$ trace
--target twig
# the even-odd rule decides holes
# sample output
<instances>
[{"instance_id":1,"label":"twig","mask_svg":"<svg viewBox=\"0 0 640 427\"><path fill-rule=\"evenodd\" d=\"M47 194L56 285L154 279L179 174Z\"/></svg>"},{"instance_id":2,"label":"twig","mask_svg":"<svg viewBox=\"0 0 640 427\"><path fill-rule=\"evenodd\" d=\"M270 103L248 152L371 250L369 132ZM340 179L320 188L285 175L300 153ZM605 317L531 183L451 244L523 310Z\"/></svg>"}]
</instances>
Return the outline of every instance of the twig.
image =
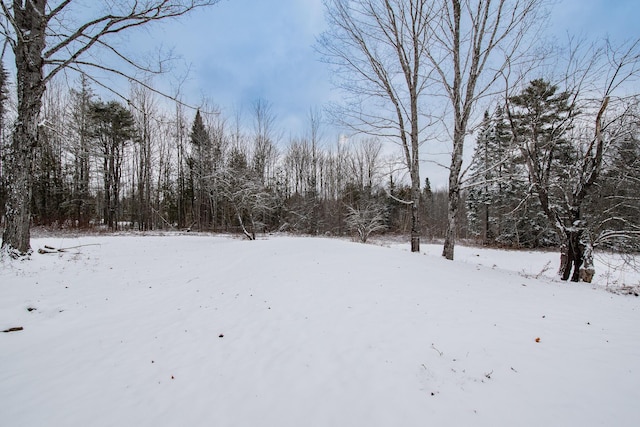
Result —
<instances>
[{"instance_id":1,"label":"twig","mask_svg":"<svg viewBox=\"0 0 640 427\"><path fill-rule=\"evenodd\" d=\"M442 352L436 348L434 344L432 344L431 348L437 352L438 352L441 357L443 356L443 352Z\"/></svg>"}]
</instances>

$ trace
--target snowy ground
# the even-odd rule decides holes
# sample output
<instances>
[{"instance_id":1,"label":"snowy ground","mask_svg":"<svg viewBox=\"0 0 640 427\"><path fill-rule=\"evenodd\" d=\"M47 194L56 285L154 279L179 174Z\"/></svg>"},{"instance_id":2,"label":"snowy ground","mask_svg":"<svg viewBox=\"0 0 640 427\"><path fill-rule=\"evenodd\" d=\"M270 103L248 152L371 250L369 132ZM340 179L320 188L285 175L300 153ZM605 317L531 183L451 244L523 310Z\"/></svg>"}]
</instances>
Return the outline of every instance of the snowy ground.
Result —
<instances>
[{"instance_id":1,"label":"snowy ground","mask_svg":"<svg viewBox=\"0 0 640 427\"><path fill-rule=\"evenodd\" d=\"M21 331L0 333L0 426L365 426L637 426L640 377L640 298L612 294L599 285L562 283L554 277L558 254L496 251L458 247L458 262L449 262L439 258L440 247L425 245L426 255L411 254L405 250L326 239L275 237L253 242L218 237L190 236L129 236L33 239L32 247L89 245L61 254L33 255L31 262L0 261L0 330L23 326Z\"/></svg>"}]
</instances>

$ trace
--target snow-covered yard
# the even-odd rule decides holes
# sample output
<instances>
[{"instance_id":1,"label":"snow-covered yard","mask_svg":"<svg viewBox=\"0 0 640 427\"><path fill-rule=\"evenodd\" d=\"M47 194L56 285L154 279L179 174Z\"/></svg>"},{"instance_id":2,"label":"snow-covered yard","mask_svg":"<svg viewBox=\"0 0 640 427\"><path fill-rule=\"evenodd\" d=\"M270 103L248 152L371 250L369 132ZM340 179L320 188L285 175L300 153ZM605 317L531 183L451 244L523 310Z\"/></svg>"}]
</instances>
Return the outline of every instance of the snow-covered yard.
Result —
<instances>
[{"instance_id":1,"label":"snow-covered yard","mask_svg":"<svg viewBox=\"0 0 640 427\"><path fill-rule=\"evenodd\" d=\"M192 236L127 236L33 239L33 247L90 245L59 254L34 254L30 262L0 261L0 330L22 327L20 331L0 333L0 426L333 426L637 426L640 379L640 298L611 294L601 285L566 283L556 280L557 254L497 251L458 247L458 261L450 262L439 258L440 247L425 245L426 255L410 254L407 250L328 239L277 237L251 242L220 237ZM621 280L618 273L606 277L608 281Z\"/></svg>"}]
</instances>

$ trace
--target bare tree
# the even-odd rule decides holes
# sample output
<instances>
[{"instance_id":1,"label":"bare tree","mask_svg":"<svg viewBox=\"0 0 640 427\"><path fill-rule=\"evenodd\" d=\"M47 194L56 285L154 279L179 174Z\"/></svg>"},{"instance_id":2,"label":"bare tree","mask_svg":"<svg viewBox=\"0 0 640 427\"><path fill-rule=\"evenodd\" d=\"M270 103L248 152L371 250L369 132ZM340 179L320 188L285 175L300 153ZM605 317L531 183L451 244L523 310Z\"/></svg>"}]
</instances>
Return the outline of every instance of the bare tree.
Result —
<instances>
[{"instance_id":1,"label":"bare tree","mask_svg":"<svg viewBox=\"0 0 640 427\"><path fill-rule=\"evenodd\" d=\"M308 137L311 143L312 170L309 179L309 191L312 191L317 196L318 172L319 154L319 145L322 139L321 130L322 115L320 109L310 109L308 116L309 133Z\"/></svg>"},{"instance_id":2,"label":"bare tree","mask_svg":"<svg viewBox=\"0 0 640 427\"><path fill-rule=\"evenodd\" d=\"M604 131L607 144L604 148L601 173L591 195L588 195L587 209L585 209L586 231L590 235L586 242L591 242L594 248L601 247L610 248L622 253L633 254L626 259L632 260L640 249L640 195L637 190L640 177L640 97L634 96L616 108L620 120L608 124Z\"/></svg>"},{"instance_id":3,"label":"bare tree","mask_svg":"<svg viewBox=\"0 0 640 427\"><path fill-rule=\"evenodd\" d=\"M385 206L375 199L362 200L359 204L347 206L346 224L348 228L357 233L359 241L365 244L372 233L385 230L387 228L386 223L387 218Z\"/></svg>"},{"instance_id":4,"label":"bare tree","mask_svg":"<svg viewBox=\"0 0 640 427\"><path fill-rule=\"evenodd\" d=\"M148 68L127 57L112 44L112 36L157 21L181 16L195 9L215 4L219 0L150 0L142 2L135 0L120 0L103 2L92 10L95 15L87 18L87 6L72 0L1 0L2 17L0 24L0 33L11 46L16 63L17 118L6 166L6 173L9 183L2 247L16 257L28 253L30 249L30 201L32 189L31 173L34 153L39 143L39 115L46 85L54 76L66 69L96 69L123 75L127 73L88 58L88 53L101 47L138 71L152 71Z\"/></svg>"},{"instance_id":5,"label":"bare tree","mask_svg":"<svg viewBox=\"0 0 640 427\"><path fill-rule=\"evenodd\" d=\"M153 228L152 215L152 159L157 131L154 120L158 115L156 103L151 91L143 86L138 84L131 87L131 97L132 112L135 122L136 134L134 149L136 154L134 161L138 169L133 173L137 179L136 200L137 198L136 220L140 230L149 230Z\"/></svg>"},{"instance_id":6,"label":"bare tree","mask_svg":"<svg viewBox=\"0 0 640 427\"><path fill-rule=\"evenodd\" d=\"M419 150L423 129L419 123L423 107L421 103L427 84L428 71L423 63L428 47L427 42L429 22L432 17L431 0L324 0L329 28L319 39L319 49L325 60L336 68L337 85L351 96L345 105L340 105L335 118L353 130L397 142L402 149L404 162L411 178L411 201L412 205L411 248L413 252L419 251L420 239L419 203L420 199Z\"/></svg>"},{"instance_id":7,"label":"bare tree","mask_svg":"<svg viewBox=\"0 0 640 427\"><path fill-rule=\"evenodd\" d=\"M259 174L249 166L249 161L246 155L246 149L237 145L231 148L226 165L215 172L216 185L223 198L230 204L234 214L243 233L249 240L256 240L256 231L265 230L265 223L259 220L274 209L274 200L273 193L266 189Z\"/></svg>"},{"instance_id":8,"label":"bare tree","mask_svg":"<svg viewBox=\"0 0 640 427\"><path fill-rule=\"evenodd\" d=\"M380 175L381 165L381 156L382 144L378 139L372 138L368 138L358 143L353 147L353 151L351 156L352 176L358 180L361 187L370 191L374 188Z\"/></svg>"},{"instance_id":9,"label":"bare tree","mask_svg":"<svg viewBox=\"0 0 640 427\"><path fill-rule=\"evenodd\" d=\"M442 256L453 260L456 235L456 221L460 204L461 176L465 138L471 128L475 107L480 99L489 95L492 88L505 69L516 60L516 56L521 48L528 29L534 28L534 20L538 18L543 0L510 1L506 0L442 0L438 2L438 17L429 21L430 27L430 46L425 52L436 72L435 76L449 102L450 117L447 121L451 127L452 148L449 178L448 222Z\"/></svg>"},{"instance_id":10,"label":"bare tree","mask_svg":"<svg viewBox=\"0 0 640 427\"><path fill-rule=\"evenodd\" d=\"M276 117L273 110L271 103L262 99L258 99L253 105L254 132L253 157L253 168L263 184L268 182L272 178L278 153L276 148L277 136L275 126Z\"/></svg>"}]
</instances>

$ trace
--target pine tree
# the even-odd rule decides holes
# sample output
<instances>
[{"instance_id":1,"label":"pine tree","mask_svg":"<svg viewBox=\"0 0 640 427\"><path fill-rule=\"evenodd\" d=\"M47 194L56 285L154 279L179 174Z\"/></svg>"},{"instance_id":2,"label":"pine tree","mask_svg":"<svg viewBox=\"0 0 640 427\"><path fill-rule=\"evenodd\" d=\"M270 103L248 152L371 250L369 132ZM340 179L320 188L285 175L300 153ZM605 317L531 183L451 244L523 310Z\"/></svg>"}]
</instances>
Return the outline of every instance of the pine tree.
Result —
<instances>
[{"instance_id":1,"label":"pine tree","mask_svg":"<svg viewBox=\"0 0 640 427\"><path fill-rule=\"evenodd\" d=\"M111 229L117 229L119 220L122 216L120 201L122 170L125 145L132 140L135 134L134 119L130 111L114 100L107 103L96 101L91 104L90 110L92 130L91 135L97 142L102 160L102 170L104 187L102 204L103 212L103 222Z\"/></svg>"},{"instance_id":2,"label":"pine tree","mask_svg":"<svg viewBox=\"0 0 640 427\"><path fill-rule=\"evenodd\" d=\"M211 199L211 176L213 172L212 162L213 158L212 141L210 133L204 123L200 110L197 110L191 130L190 139L192 147L190 160L189 163L191 170L193 190L193 206L194 220L200 230L208 229L211 225L212 218Z\"/></svg>"},{"instance_id":3,"label":"pine tree","mask_svg":"<svg viewBox=\"0 0 640 427\"><path fill-rule=\"evenodd\" d=\"M584 230L584 223L580 211L586 193L577 194L574 190L582 185L585 171L580 169L581 163L576 148L571 144L567 136L577 113L570 102L570 92L558 92L558 87L542 79L538 79L531 82L520 94L509 99L511 125L528 171L528 177L531 184L531 196L535 197L547 220L547 225L553 227L556 235L568 254L568 259L576 263L572 280L578 281L580 265L583 259L584 245L581 238ZM564 280L569 278L570 268L562 267Z\"/></svg>"},{"instance_id":4,"label":"pine tree","mask_svg":"<svg viewBox=\"0 0 640 427\"><path fill-rule=\"evenodd\" d=\"M88 226L94 202L90 192L91 155L92 151L90 129L90 110L95 95L86 76L81 74L79 85L79 89L71 89L71 95L73 102L71 113L71 129L73 139L71 143L71 153L73 157L72 188L72 198L65 203L68 209L73 211L70 216L75 219L80 227Z\"/></svg>"},{"instance_id":5,"label":"pine tree","mask_svg":"<svg viewBox=\"0 0 640 427\"><path fill-rule=\"evenodd\" d=\"M482 240L484 244L498 243L509 246L535 246L539 243L534 237L535 221L538 211L526 198L528 186L526 172L523 167L522 158L513 142L513 137L507 119L505 109L499 106L492 114L486 112L478 137L471 167L470 189L467 195L467 217L471 233Z\"/></svg>"}]
</instances>

